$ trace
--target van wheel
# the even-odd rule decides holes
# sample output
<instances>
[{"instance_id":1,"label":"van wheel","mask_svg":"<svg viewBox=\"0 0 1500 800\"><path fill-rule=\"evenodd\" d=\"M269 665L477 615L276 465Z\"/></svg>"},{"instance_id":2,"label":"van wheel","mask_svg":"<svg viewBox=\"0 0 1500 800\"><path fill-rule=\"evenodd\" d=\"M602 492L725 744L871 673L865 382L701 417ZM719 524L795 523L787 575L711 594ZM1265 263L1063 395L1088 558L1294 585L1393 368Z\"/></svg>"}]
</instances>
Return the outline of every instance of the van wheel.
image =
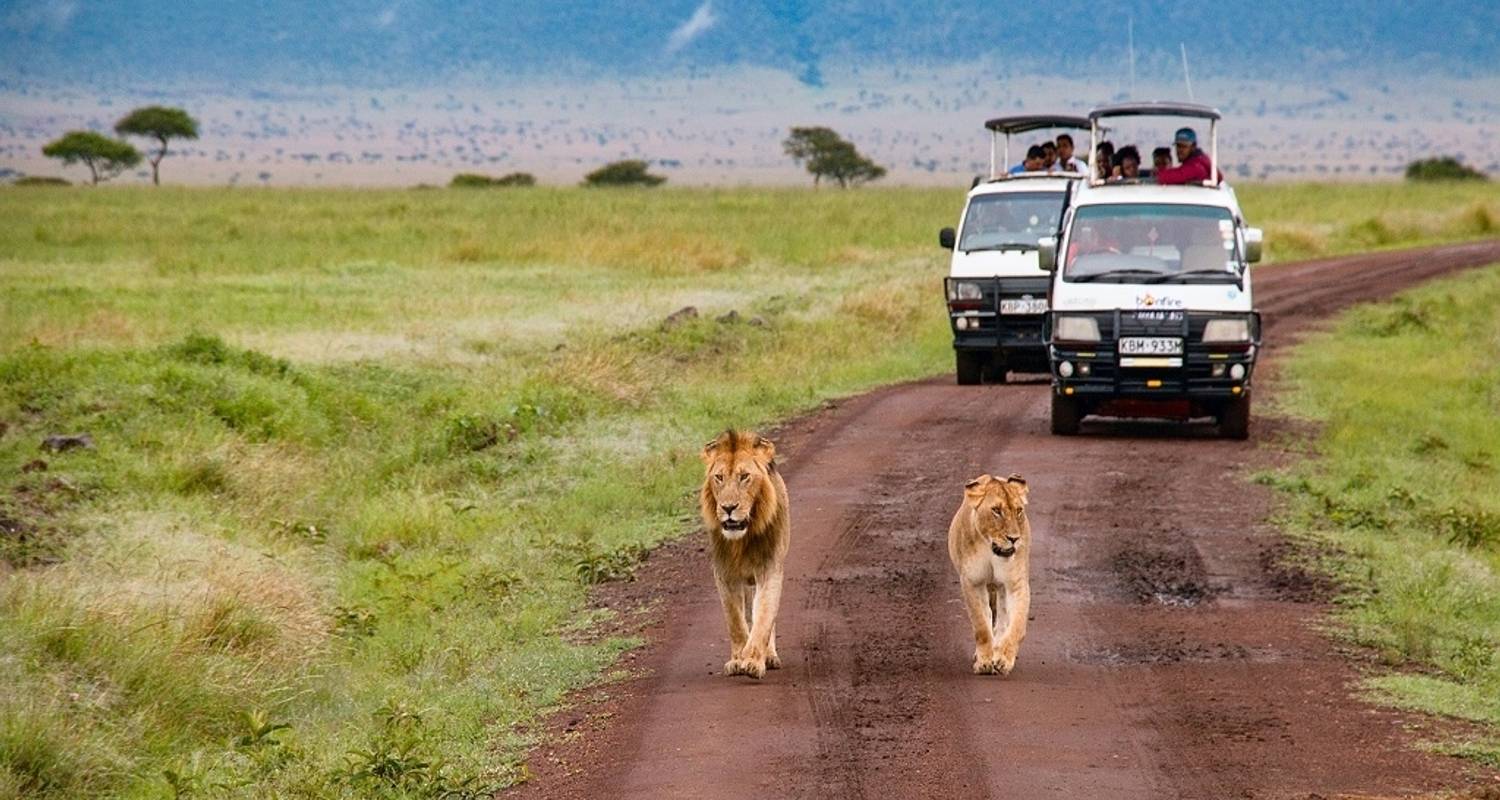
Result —
<instances>
[{"instance_id":1,"label":"van wheel","mask_svg":"<svg viewBox=\"0 0 1500 800\"><path fill-rule=\"evenodd\" d=\"M1081 403L1077 398L1064 396L1053 391L1051 402L1051 431L1053 435L1068 436L1075 435L1079 432L1081 420L1083 416Z\"/></svg>"},{"instance_id":2,"label":"van wheel","mask_svg":"<svg viewBox=\"0 0 1500 800\"><path fill-rule=\"evenodd\" d=\"M981 354L967 351L956 351L956 376L958 385L978 385L981 381L985 363L985 359Z\"/></svg>"},{"instance_id":3,"label":"van wheel","mask_svg":"<svg viewBox=\"0 0 1500 800\"><path fill-rule=\"evenodd\" d=\"M1229 402L1218 417L1220 435L1225 438L1237 440L1248 440L1250 419L1251 397L1247 394Z\"/></svg>"},{"instance_id":4,"label":"van wheel","mask_svg":"<svg viewBox=\"0 0 1500 800\"><path fill-rule=\"evenodd\" d=\"M1002 384L1007 383L1007 377L1008 367L1004 359L999 356L994 356L985 367L983 371L984 380L991 383Z\"/></svg>"}]
</instances>

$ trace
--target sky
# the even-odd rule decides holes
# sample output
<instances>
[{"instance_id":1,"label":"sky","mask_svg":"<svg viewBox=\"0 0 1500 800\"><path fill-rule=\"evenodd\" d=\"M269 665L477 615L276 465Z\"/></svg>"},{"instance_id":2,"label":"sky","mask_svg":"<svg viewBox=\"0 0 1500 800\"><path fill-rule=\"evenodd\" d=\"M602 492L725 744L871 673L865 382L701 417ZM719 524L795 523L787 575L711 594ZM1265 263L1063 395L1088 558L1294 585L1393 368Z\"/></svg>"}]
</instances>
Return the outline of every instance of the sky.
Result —
<instances>
[{"instance_id":1,"label":"sky","mask_svg":"<svg viewBox=\"0 0 1500 800\"><path fill-rule=\"evenodd\" d=\"M607 159L640 156L652 161L676 183L795 182L799 172L778 153L790 125L829 124L890 164L892 182L935 183L956 180L984 156L983 118L1013 109L1075 111L1118 99L1194 99L1241 111L1226 122L1226 145L1243 153L1249 175L1294 177L1309 145L1324 151L1325 167L1388 176L1391 159L1447 149L1484 168L1500 160L1495 142L1500 114L1500 2L1140 2L1069 8L1054 18L1033 3L960 0L932 5L882 0L696 0L655 2L424 0L207 2L203 0L0 0L0 175L59 173L38 155L40 144L72 127L106 130L132 105L160 103L185 107L204 122L206 136L183 150L177 173L186 182L399 183L440 180L457 169L519 169L566 183Z\"/></svg>"}]
</instances>

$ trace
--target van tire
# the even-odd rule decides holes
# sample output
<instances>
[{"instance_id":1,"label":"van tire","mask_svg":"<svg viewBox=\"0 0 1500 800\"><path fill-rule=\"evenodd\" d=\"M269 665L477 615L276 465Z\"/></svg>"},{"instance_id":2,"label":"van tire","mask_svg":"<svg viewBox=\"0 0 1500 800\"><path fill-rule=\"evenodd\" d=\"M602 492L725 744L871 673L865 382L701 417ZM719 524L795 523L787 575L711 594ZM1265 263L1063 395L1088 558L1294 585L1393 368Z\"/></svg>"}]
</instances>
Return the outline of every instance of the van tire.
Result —
<instances>
[{"instance_id":1,"label":"van tire","mask_svg":"<svg viewBox=\"0 0 1500 800\"><path fill-rule=\"evenodd\" d=\"M982 354L968 351L956 351L956 376L958 385L979 385L982 380L986 359Z\"/></svg>"},{"instance_id":2,"label":"van tire","mask_svg":"<svg viewBox=\"0 0 1500 800\"><path fill-rule=\"evenodd\" d=\"M994 356L985 367L983 373L984 380L991 383L1000 384L1005 384L1007 380L1008 365L1002 356Z\"/></svg>"},{"instance_id":3,"label":"van tire","mask_svg":"<svg viewBox=\"0 0 1500 800\"><path fill-rule=\"evenodd\" d=\"M1077 398L1064 396L1054 391L1051 400L1051 431L1052 435L1067 436L1075 435L1079 432L1081 420L1083 416L1081 404Z\"/></svg>"},{"instance_id":4,"label":"van tire","mask_svg":"<svg viewBox=\"0 0 1500 800\"><path fill-rule=\"evenodd\" d=\"M1224 438L1236 440L1248 440L1249 433L1251 402L1250 396L1246 394L1238 398L1230 400L1218 417L1220 435Z\"/></svg>"}]
</instances>

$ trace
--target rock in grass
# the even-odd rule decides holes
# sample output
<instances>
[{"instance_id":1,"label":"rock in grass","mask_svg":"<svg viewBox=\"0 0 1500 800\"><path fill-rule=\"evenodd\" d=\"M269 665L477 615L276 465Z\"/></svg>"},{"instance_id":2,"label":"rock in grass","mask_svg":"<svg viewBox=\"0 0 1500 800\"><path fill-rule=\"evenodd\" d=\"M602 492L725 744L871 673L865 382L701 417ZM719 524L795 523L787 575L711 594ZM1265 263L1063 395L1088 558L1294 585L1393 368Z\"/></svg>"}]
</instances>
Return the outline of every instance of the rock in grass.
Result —
<instances>
[{"instance_id":1,"label":"rock in grass","mask_svg":"<svg viewBox=\"0 0 1500 800\"><path fill-rule=\"evenodd\" d=\"M739 322L741 318L737 310L730 310L729 312L716 318L716 321L721 324L733 324Z\"/></svg>"},{"instance_id":2,"label":"rock in grass","mask_svg":"<svg viewBox=\"0 0 1500 800\"><path fill-rule=\"evenodd\" d=\"M669 315L664 319L661 326L664 330L673 328L698 317L698 311L695 306L686 306Z\"/></svg>"},{"instance_id":3,"label":"rock in grass","mask_svg":"<svg viewBox=\"0 0 1500 800\"><path fill-rule=\"evenodd\" d=\"M95 445L91 435L84 433L78 434L56 434L48 436L42 442L41 449L55 453L78 449L94 449Z\"/></svg>"}]
</instances>

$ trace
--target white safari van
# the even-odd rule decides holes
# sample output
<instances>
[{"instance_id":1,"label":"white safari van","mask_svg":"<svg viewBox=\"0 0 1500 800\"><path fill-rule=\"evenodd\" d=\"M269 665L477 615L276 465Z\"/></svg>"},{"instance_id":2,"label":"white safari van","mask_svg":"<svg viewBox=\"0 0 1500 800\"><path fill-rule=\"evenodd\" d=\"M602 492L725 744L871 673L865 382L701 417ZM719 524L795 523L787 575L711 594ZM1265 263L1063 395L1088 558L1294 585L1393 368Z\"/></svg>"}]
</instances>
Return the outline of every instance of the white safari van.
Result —
<instances>
[{"instance_id":1,"label":"white safari van","mask_svg":"<svg viewBox=\"0 0 1500 800\"><path fill-rule=\"evenodd\" d=\"M1217 164L1217 110L1189 104L1138 103L1097 108L1089 116L1092 142L1106 126L1117 136L1121 117L1175 117L1208 126L1209 180L1185 185L1158 185L1150 174L1134 179L1088 178L1074 190L1057 238L1040 241L1040 261L1052 272L1046 333L1052 380L1051 426L1053 434L1074 435L1087 414L1178 419L1214 417L1222 436L1240 439L1248 437L1254 367L1261 343L1259 314L1255 310L1249 266L1261 257L1262 233L1247 225L1232 189L1222 181Z\"/></svg>"},{"instance_id":2,"label":"white safari van","mask_svg":"<svg viewBox=\"0 0 1500 800\"><path fill-rule=\"evenodd\" d=\"M939 235L940 245L953 251L945 293L954 340L957 383L978 384L983 379L1004 383L1008 371L1047 372L1048 358L1042 333L1050 275L1039 267L1038 240L1056 234L1070 185L1084 179L1084 174L1064 171L1010 173L1010 135L1060 129L1087 130L1087 118L1051 115L1033 115L990 119L985 125L992 133L989 176L970 189L958 229L943 228ZM998 148L1002 134L1005 140L1003 151Z\"/></svg>"}]
</instances>

